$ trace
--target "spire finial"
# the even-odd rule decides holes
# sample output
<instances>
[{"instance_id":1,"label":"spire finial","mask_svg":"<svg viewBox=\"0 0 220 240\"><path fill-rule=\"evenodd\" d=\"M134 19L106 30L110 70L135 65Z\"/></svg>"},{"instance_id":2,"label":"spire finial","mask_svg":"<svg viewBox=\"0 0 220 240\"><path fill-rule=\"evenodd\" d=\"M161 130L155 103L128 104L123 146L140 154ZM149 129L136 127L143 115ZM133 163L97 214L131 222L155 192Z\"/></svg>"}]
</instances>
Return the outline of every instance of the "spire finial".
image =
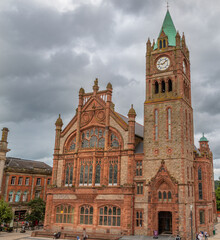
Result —
<instances>
[{"instance_id":1,"label":"spire finial","mask_svg":"<svg viewBox=\"0 0 220 240\"><path fill-rule=\"evenodd\" d=\"M169 1L167 1L167 11L169 11Z\"/></svg>"}]
</instances>

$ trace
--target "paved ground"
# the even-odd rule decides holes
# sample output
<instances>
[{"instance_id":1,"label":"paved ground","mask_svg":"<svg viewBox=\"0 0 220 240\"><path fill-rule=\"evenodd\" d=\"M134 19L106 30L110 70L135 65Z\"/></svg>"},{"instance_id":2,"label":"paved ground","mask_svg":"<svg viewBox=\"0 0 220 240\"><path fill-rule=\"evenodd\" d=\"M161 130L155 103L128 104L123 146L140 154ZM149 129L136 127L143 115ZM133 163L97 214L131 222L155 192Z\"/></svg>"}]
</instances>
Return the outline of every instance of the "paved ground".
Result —
<instances>
[{"instance_id":1,"label":"paved ground","mask_svg":"<svg viewBox=\"0 0 220 240\"><path fill-rule=\"evenodd\" d=\"M39 238L31 237L31 231L27 231L26 233L15 232L11 233L0 232L0 240L51 240L51 238ZM152 237L142 236L124 236L124 237L120 239L125 240L153 240L153 238ZM215 227L216 229L216 235L208 238L210 240L220 240L220 217L218 220L218 225L217 223ZM159 236L158 240L172 239L174 238L169 238L169 236ZM61 238L60 240L62 240Z\"/></svg>"}]
</instances>

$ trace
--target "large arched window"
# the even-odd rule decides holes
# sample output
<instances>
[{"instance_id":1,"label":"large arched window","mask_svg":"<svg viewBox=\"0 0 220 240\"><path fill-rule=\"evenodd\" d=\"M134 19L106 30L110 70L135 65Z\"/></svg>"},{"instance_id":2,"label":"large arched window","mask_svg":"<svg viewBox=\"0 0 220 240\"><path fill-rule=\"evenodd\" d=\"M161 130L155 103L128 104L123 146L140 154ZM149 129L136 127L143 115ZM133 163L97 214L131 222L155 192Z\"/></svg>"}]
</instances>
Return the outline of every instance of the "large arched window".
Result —
<instances>
[{"instance_id":1,"label":"large arched window","mask_svg":"<svg viewBox=\"0 0 220 240\"><path fill-rule=\"evenodd\" d=\"M110 138L111 143L111 147L116 148L120 147L119 146L119 144L118 137L113 133L111 133L111 140Z\"/></svg>"},{"instance_id":2,"label":"large arched window","mask_svg":"<svg viewBox=\"0 0 220 240\"><path fill-rule=\"evenodd\" d=\"M84 224L91 225L93 224L93 207L88 205L85 205L81 207L80 210L80 224Z\"/></svg>"},{"instance_id":3,"label":"large arched window","mask_svg":"<svg viewBox=\"0 0 220 240\"><path fill-rule=\"evenodd\" d=\"M94 127L94 128L89 129L82 132L81 137L82 142L81 147L84 148L104 148L105 146L105 130L101 128Z\"/></svg>"},{"instance_id":4,"label":"large arched window","mask_svg":"<svg viewBox=\"0 0 220 240\"><path fill-rule=\"evenodd\" d=\"M99 225L110 226L120 226L121 220L121 209L119 207L111 206L104 206L99 209Z\"/></svg>"},{"instance_id":5,"label":"large arched window","mask_svg":"<svg viewBox=\"0 0 220 240\"><path fill-rule=\"evenodd\" d=\"M72 206L68 205L60 205L56 207L56 223L73 223L74 209Z\"/></svg>"}]
</instances>

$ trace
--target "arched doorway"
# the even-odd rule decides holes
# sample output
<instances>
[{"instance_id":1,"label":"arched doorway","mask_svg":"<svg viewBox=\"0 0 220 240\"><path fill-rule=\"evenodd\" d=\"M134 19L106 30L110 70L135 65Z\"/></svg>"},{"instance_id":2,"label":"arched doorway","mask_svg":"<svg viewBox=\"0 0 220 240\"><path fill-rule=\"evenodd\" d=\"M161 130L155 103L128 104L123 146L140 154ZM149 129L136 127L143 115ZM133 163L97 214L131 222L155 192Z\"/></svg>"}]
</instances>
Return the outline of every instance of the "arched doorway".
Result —
<instances>
[{"instance_id":1,"label":"arched doorway","mask_svg":"<svg viewBox=\"0 0 220 240\"><path fill-rule=\"evenodd\" d=\"M172 212L164 211L160 211L158 214L158 228L159 234L172 234Z\"/></svg>"}]
</instances>

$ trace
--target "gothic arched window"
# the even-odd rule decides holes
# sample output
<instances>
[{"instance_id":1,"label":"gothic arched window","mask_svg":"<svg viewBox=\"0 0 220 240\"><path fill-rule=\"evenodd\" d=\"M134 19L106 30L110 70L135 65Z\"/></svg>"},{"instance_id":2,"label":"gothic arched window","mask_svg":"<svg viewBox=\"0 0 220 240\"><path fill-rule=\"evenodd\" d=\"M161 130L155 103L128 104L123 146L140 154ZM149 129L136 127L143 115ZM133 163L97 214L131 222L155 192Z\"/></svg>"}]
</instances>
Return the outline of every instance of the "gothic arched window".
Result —
<instances>
[{"instance_id":1,"label":"gothic arched window","mask_svg":"<svg viewBox=\"0 0 220 240\"><path fill-rule=\"evenodd\" d=\"M166 40L164 38L163 43L163 48L167 47L166 46Z\"/></svg>"},{"instance_id":2,"label":"gothic arched window","mask_svg":"<svg viewBox=\"0 0 220 240\"><path fill-rule=\"evenodd\" d=\"M81 147L84 148L104 148L105 146L105 130L101 128L97 128L96 127L89 129L82 132L81 137L82 142Z\"/></svg>"},{"instance_id":3,"label":"gothic arched window","mask_svg":"<svg viewBox=\"0 0 220 240\"><path fill-rule=\"evenodd\" d=\"M119 147L119 143L118 138L113 132L111 135L111 147L118 148Z\"/></svg>"},{"instance_id":4,"label":"gothic arched window","mask_svg":"<svg viewBox=\"0 0 220 240\"><path fill-rule=\"evenodd\" d=\"M121 220L121 209L119 207L111 206L105 206L99 209L99 225L110 226L120 226Z\"/></svg>"},{"instance_id":5,"label":"gothic arched window","mask_svg":"<svg viewBox=\"0 0 220 240\"><path fill-rule=\"evenodd\" d=\"M73 223L74 208L72 206L68 205L60 205L56 207L56 223Z\"/></svg>"},{"instance_id":6,"label":"gothic arched window","mask_svg":"<svg viewBox=\"0 0 220 240\"><path fill-rule=\"evenodd\" d=\"M172 196L170 190L168 193L168 199L171 200Z\"/></svg>"},{"instance_id":7,"label":"gothic arched window","mask_svg":"<svg viewBox=\"0 0 220 240\"><path fill-rule=\"evenodd\" d=\"M162 194L160 190L158 193L158 197L160 201L162 198Z\"/></svg>"},{"instance_id":8,"label":"gothic arched window","mask_svg":"<svg viewBox=\"0 0 220 240\"><path fill-rule=\"evenodd\" d=\"M159 85L157 81L155 83L155 94L158 94L159 92Z\"/></svg>"},{"instance_id":9,"label":"gothic arched window","mask_svg":"<svg viewBox=\"0 0 220 240\"><path fill-rule=\"evenodd\" d=\"M92 225L93 223L93 207L88 205L85 205L81 207L80 210L80 224Z\"/></svg>"},{"instance_id":10,"label":"gothic arched window","mask_svg":"<svg viewBox=\"0 0 220 240\"><path fill-rule=\"evenodd\" d=\"M159 47L161 50L162 46L162 40L160 40L159 43Z\"/></svg>"},{"instance_id":11,"label":"gothic arched window","mask_svg":"<svg viewBox=\"0 0 220 240\"><path fill-rule=\"evenodd\" d=\"M74 137L74 138L71 142L69 150L72 151L70 150L75 150L76 144L76 137Z\"/></svg>"},{"instance_id":12,"label":"gothic arched window","mask_svg":"<svg viewBox=\"0 0 220 240\"><path fill-rule=\"evenodd\" d=\"M162 81L161 84L161 92L164 93L166 91L165 82L166 81Z\"/></svg>"},{"instance_id":13,"label":"gothic arched window","mask_svg":"<svg viewBox=\"0 0 220 240\"><path fill-rule=\"evenodd\" d=\"M172 80L170 78L168 81L168 92L171 92L172 90Z\"/></svg>"},{"instance_id":14,"label":"gothic arched window","mask_svg":"<svg viewBox=\"0 0 220 240\"><path fill-rule=\"evenodd\" d=\"M91 186L92 184L93 167L93 161L90 159L81 159L81 163L79 179L79 185L87 186Z\"/></svg>"},{"instance_id":15,"label":"gothic arched window","mask_svg":"<svg viewBox=\"0 0 220 240\"><path fill-rule=\"evenodd\" d=\"M167 194L164 190L163 194L163 198L164 200L167 199Z\"/></svg>"},{"instance_id":16,"label":"gothic arched window","mask_svg":"<svg viewBox=\"0 0 220 240\"><path fill-rule=\"evenodd\" d=\"M65 179L65 186L72 186L73 176L73 164L67 163L69 164L66 164Z\"/></svg>"},{"instance_id":17,"label":"gothic arched window","mask_svg":"<svg viewBox=\"0 0 220 240\"><path fill-rule=\"evenodd\" d=\"M96 166L95 180L95 185L100 185L101 170L101 168L99 164L97 165Z\"/></svg>"},{"instance_id":18,"label":"gothic arched window","mask_svg":"<svg viewBox=\"0 0 220 240\"><path fill-rule=\"evenodd\" d=\"M117 185L118 181L118 162L117 158L115 159L110 159L109 164L109 185Z\"/></svg>"}]
</instances>

